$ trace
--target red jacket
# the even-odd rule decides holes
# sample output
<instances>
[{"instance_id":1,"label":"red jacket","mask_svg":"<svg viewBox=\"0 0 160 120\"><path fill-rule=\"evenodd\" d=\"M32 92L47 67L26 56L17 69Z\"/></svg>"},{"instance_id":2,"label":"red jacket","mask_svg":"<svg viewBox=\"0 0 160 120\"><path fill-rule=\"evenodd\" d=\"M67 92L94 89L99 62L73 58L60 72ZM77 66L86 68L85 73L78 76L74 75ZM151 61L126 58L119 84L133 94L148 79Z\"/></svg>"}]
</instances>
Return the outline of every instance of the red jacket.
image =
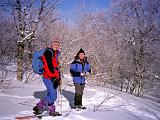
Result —
<instances>
[{"instance_id":1,"label":"red jacket","mask_svg":"<svg viewBox=\"0 0 160 120\"><path fill-rule=\"evenodd\" d=\"M53 79L58 79L60 76L60 72L58 68L59 64L58 59L58 51L54 51L53 49L49 48L47 48L47 49L42 57L42 59L44 66L43 65L44 70L43 77L44 77L50 80Z\"/></svg>"}]
</instances>

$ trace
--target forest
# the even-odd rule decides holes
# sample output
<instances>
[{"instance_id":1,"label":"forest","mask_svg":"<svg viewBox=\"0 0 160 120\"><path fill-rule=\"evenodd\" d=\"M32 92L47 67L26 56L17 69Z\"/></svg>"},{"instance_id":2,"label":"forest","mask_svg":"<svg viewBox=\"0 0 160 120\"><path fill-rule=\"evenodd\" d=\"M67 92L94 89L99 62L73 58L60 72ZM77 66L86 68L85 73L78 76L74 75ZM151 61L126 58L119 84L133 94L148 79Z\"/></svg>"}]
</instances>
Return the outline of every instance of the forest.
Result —
<instances>
[{"instance_id":1,"label":"forest","mask_svg":"<svg viewBox=\"0 0 160 120\"><path fill-rule=\"evenodd\" d=\"M32 63L32 56L34 51L40 49L47 47L51 42L53 37L59 37L61 41L61 67L63 74L69 74L69 67L79 49L83 48L86 54L87 58L91 65L92 72L90 76L88 76L88 84L93 84L98 86L105 87L121 91L140 97L149 97L160 102L160 51L160 0L112 0L109 6L104 9L93 11L96 8L94 3L86 4L82 2L76 7L76 19L74 23L70 23L59 14L58 7L61 3L61 0L5 0L0 2L0 88L7 88L12 81L13 71L8 71L7 66L11 63L15 63L17 67L15 68L16 76L18 81L24 81L26 84L37 79L33 76Z\"/></svg>"}]
</instances>

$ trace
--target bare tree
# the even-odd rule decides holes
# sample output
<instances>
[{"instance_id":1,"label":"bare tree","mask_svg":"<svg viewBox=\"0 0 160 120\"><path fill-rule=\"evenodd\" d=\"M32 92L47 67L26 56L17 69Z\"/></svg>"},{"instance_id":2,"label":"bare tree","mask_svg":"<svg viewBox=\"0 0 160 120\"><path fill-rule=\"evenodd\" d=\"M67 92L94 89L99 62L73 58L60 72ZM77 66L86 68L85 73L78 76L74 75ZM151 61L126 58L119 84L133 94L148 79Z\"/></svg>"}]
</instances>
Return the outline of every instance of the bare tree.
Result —
<instances>
[{"instance_id":1,"label":"bare tree","mask_svg":"<svg viewBox=\"0 0 160 120\"><path fill-rule=\"evenodd\" d=\"M17 66L17 80L22 80L23 76L23 66L24 52L25 46L28 45L28 48L31 49L31 44L33 41L32 37L33 39L35 36L35 34L39 28L40 27L38 27L48 14L53 13L54 9L55 11L56 4L59 2L56 0L52 1L44 0L21 0L23 1L17 0L7 0L9 1L5 2L4 1L3 8L8 8L9 5L10 7L8 10L12 15L14 19L15 27L17 29L18 39L18 47ZM56 19L52 19L53 22ZM31 51L29 56L31 57ZM27 44L26 43L27 41Z\"/></svg>"},{"instance_id":2,"label":"bare tree","mask_svg":"<svg viewBox=\"0 0 160 120\"><path fill-rule=\"evenodd\" d=\"M117 79L121 85L121 90L124 88L123 84L128 81L128 85L127 90L129 86L130 88L130 93L133 94L133 93L139 96L143 94L143 92L147 90L151 87L149 77L152 74L147 74L152 72L154 68L151 69L151 66L155 63L153 62L156 58L156 56L154 56L153 52L156 52L156 49L152 48L156 45L154 45L155 41L159 39L159 34L158 36L157 31L159 31L157 27L159 23L158 17L159 9L159 1L156 0L152 1L148 0L148 1L139 0L141 1L135 1L129 0L125 1L121 0L123 1L117 2L115 3L109 13L104 19L104 22L107 29L108 40L113 42L110 42L115 46L111 46L113 50L111 55L115 57L112 60L114 63L112 67L112 72L114 69L114 75L115 79ZM149 85L148 88L146 88L147 84Z\"/></svg>"}]
</instances>

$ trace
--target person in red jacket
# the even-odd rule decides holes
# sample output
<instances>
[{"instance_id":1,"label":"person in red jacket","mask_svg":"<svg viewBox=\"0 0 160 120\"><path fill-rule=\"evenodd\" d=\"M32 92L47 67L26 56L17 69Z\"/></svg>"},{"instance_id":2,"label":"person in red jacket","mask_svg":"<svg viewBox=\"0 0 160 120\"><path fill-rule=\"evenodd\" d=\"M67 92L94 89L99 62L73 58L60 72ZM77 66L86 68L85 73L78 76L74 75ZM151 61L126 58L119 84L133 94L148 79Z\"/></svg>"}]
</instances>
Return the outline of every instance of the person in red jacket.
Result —
<instances>
[{"instance_id":1,"label":"person in red jacket","mask_svg":"<svg viewBox=\"0 0 160 120\"><path fill-rule=\"evenodd\" d=\"M60 79L59 63L58 58L60 54L60 43L56 38L56 41L54 37L54 41L52 42L50 47L47 47L43 55L42 54L43 67L44 71L43 76L43 83L45 84L47 91L47 96L39 101L33 109L35 115L40 114L41 114L46 107L48 107L49 113L51 115L61 115L57 112L55 112L55 107L54 102L56 101L57 97L57 88L60 84L61 77Z\"/></svg>"}]
</instances>

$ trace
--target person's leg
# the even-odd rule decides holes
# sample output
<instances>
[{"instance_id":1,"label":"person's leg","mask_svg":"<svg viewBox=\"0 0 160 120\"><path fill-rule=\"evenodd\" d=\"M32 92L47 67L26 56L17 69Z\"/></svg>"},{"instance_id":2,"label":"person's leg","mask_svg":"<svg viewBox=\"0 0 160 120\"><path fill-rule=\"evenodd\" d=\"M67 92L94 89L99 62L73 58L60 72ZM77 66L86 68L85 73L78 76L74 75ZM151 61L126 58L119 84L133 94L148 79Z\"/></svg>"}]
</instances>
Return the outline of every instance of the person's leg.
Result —
<instances>
[{"instance_id":1,"label":"person's leg","mask_svg":"<svg viewBox=\"0 0 160 120\"><path fill-rule=\"evenodd\" d=\"M85 105L84 107L82 103L82 98L85 85L85 84L82 85L80 85L80 93L81 91L80 95L81 93L80 98L80 103L78 107L78 108L82 109L86 109Z\"/></svg>"},{"instance_id":2,"label":"person's leg","mask_svg":"<svg viewBox=\"0 0 160 120\"><path fill-rule=\"evenodd\" d=\"M40 100L33 109L33 110L35 114L41 114L46 106L48 105L48 99L46 98L44 98ZM48 80L44 78L43 77L43 81L47 89L48 95L50 94L48 90L48 84L45 83L48 83L46 82L50 80Z\"/></svg>"},{"instance_id":3,"label":"person's leg","mask_svg":"<svg viewBox=\"0 0 160 120\"><path fill-rule=\"evenodd\" d=\"M43 81L47 89L48 93L45 99L46 99L48 103L49 111L51 113L55 112L55 108L56 110L54 103L56 101L57 97L57 89L54 89L54 84L53 86L54 83L50 80L44 78Z\"/></svg>"},{"instance_id":4,"label":"person's leg","mask_svg":"<svg viewBox=\"0 0 160 120\"><path fill-rule=\"evenodd\" d=\"M79 106L81 103L81 95L82 97L81 85L77 84L73 84L75 85L75 95L74 102L74 106Z\"/></svg>"},{"instance_id":5,"label":"person's leg","mask_svg":"<svg viewBox=\"0 0 160 120\"><path fill-rule=\"evenodd\" d=\"M80 101L79 105L82 106L82 98L85 85L83 84L84 85L80 85L80 91L79 89L80 99L79 97Z\"/></svg>"},{"instance_id":6,"label":"person's leg","mask_svg":"<svg viewBox=\"0 0 160 120\"><path fill-rule=\"evenodd\" d=\"M37 103L35 107L33 107L34 114L37 114L35 115L40 114L41 114L46 106L47 106L47 102L43 99L41 100Z\"/></svg>"},{"instance_id":7,"label":"person's leg","mask_svg":"<svg viewBox=\"0 0 160 120\"><path fill-rule=\"evenodd\" d=\"M45 78L43 78L43 81L47 89L47 93L48 93L46 97L45 96L45 100L49 103L47 104L52 104L56 101L57 97L57 89L54 89L53 84L53 82L52 81Z\"/></svg>"}]
</instances>

